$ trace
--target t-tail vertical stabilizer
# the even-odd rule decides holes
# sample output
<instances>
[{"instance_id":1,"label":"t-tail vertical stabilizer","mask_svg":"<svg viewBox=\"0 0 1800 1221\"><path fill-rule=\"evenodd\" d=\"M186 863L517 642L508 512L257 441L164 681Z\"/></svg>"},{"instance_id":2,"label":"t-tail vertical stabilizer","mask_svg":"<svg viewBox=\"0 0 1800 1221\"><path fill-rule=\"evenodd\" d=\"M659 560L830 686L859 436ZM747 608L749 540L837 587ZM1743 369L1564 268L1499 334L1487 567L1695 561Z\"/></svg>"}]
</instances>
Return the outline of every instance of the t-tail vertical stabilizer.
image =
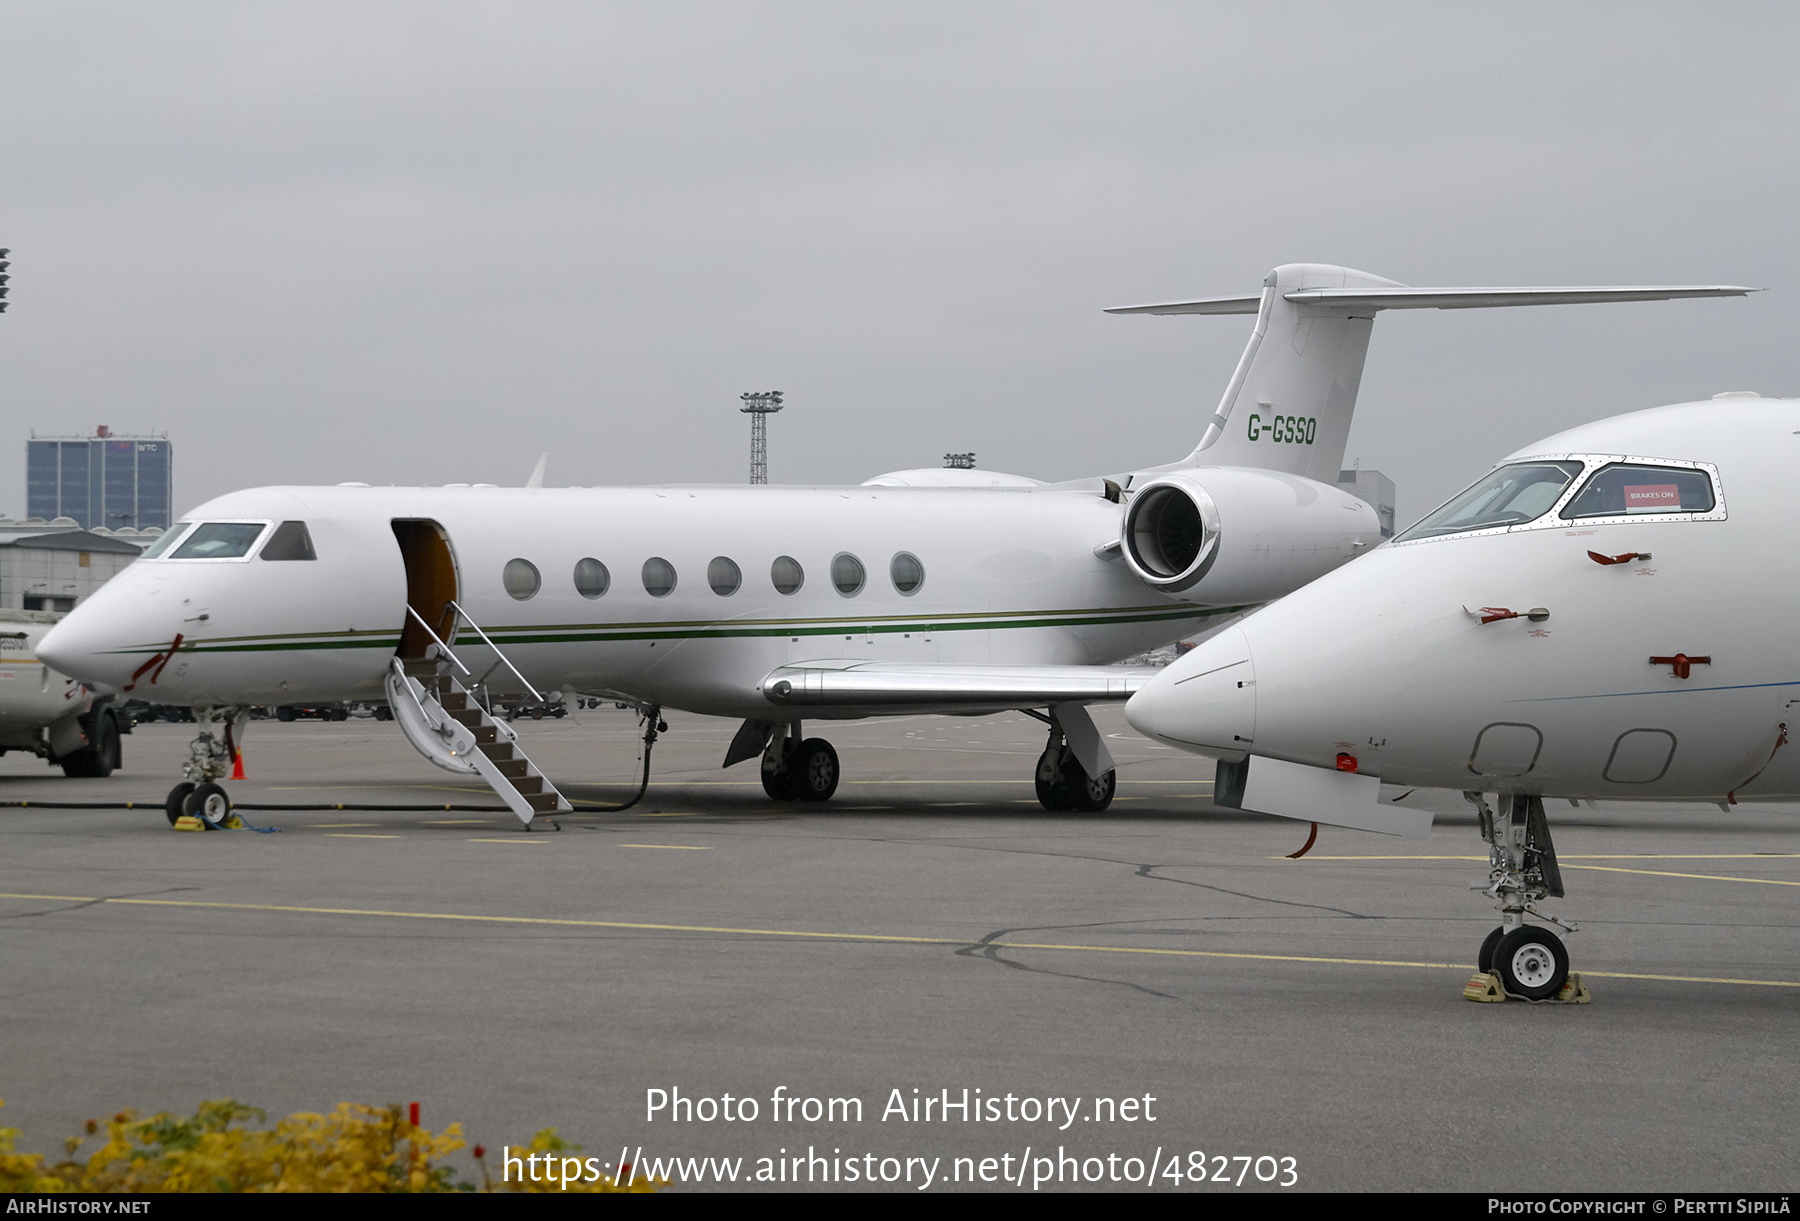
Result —
<instances>
[{"instance_id":1,"label":"t-tail vertical stabilizer","mask_svg":"<svg viewBox=\"0 0 1800 1221\"><path fill-rule=\"evenodd\" d=\"M1256 314L1252 336L1194 452L1176 467L1240 466L1279 470L1335 485L1342 464L1375 312L1383 309L1466 308L1662 300L1693 297L1742 296L1757 290L1738 286L1688 286L1472 288L1414 288L1360 271L1333 265L1288 263L1268 274L1261 294L1108 309L1118 314Z\"/></svg>"}]
</instances>

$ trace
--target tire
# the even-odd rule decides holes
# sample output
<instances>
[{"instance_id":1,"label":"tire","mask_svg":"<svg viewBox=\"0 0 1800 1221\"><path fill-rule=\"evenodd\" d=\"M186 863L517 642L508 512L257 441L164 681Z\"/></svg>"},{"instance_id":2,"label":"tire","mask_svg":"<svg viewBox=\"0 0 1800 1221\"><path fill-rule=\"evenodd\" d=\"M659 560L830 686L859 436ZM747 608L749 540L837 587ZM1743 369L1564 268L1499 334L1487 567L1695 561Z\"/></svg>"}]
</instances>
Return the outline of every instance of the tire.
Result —
<instances>
[{"instance_id":1,"label":"tire","mask_svg":"<svg viewBox=\"0 0 1800 1221\"><path fill-rule=\"evenodd\" d=\"M183 814L186 800L196 787L193 783L183 781L172 788L166 800L165 809L168 821L173 826Z\"/></svg>"},{"instance_id":2,"label":"tire","mask_svg":"<svg viewBox=\"0 0 1800 1221\"><path fill-rule=\"evenodd\" d=\"M1506 931L1502 925L1491 931L1484 940L1478 953L1478 971L1483 974L1492 973L1494 968L1495 950Z\"/></svg>"},{"instance_id":3,"label":"tire","mask_svg":"<svg viewBox=\"0 0 1800 1221\"><path fill-rule=\"evenodd\" d=\"M1543 928L1521 927L1501 938L1495 950L1493 966L1506 992L1531 1000L1549 999L1561 991L1568 978L1569 961L1566 949L1558 937Z\"/></svg>"},{"instance_id":4,"label":"tire","mask_svg":"<svg viewBox=\"0 0 1800 1221\"><path fill-rule=\"evenodd\" d=\"M210 823L219 824L231 813L231 804L223 788L216 784L208 782L195 787L184 799L182 807L184 813L197 816Z\"/></svg>"},{"instance_id":5,"label":"tire","mask_svg":"<svg viewBox=\"0 0 1800 1221\"><path fill-rule=\"evenodd\" d=\"M776 771L765 767L761 769L761 780L766 794L777 802L797 799L789 786L792 774L790 770Z\"/></svg>"},{"instance_id":6,"label":"tire","mask_svg":"<svg viewBox=\"0 0 1800 1221\"><path fill-rule=\"evenodd\" d=\"M290 723L296 719L296 710L291 706L279 706L276 710L276 718L279 722Z\"/></svg>"},{"instance_id":7,"label":"tire","mask_svg":"<svg viewBox=\"0 0 1800 1221\"><path fill-rule=\"evenodd\" d=\"M392 709L386 705L381 705L376 708L374 712L374 717L379 721L391 721L393 717Z\"/></svg>"},{"instance_id":8,"label":"tire","mask_svg":"<svg viewBox=\"0 0 1800 1221\"><path fill-rule=\"evenodd\" d=\"M1110 806L1116 790L1116 773L1111 769L1098 778L1088 777L1078 763L1073 763L1075 775L1069 776L1066 768L1065 777L1069 783L1074 800L1072 808L1085 812L1102 812Z\"/></svg>"},{"instance_id":9,"label":"tire","mask_svg":"<svg viewBox=\"0 0 1800 1221\"><path fill-rule=\"evenodd\" d=\"M799 799L809 801L824 801L833 797L839 782L839 760L834 748L825 740L816 738L804 740L789 762L788 773L792 790Z\"/></svg>"},{"instance_id":10,"label":"tire","mask_svg":"<svg viewBox=\"0 0 1800 1221\"><path fill-rule=\"evenodd\" d=\"M120 750L119 733L115 722L108 712L102 711L93 716L89 745L62 757L58 761L69 778L104 778L110 776L116 765Z\"/></svg>"},{"instance_id":11,"label":"tire","mask_svg":"<svg viewBox=\"0 0 1800 1221\"><path fill-rule=\"evenodd\" d=\"M1062 812L1069 810L1071 797L1066 774L1061 781L1054 781L1055 764L1047 750L1039 759L1035 776L1036 794L1041 806L1047 811Z\"/></svg>"}]
</instances>

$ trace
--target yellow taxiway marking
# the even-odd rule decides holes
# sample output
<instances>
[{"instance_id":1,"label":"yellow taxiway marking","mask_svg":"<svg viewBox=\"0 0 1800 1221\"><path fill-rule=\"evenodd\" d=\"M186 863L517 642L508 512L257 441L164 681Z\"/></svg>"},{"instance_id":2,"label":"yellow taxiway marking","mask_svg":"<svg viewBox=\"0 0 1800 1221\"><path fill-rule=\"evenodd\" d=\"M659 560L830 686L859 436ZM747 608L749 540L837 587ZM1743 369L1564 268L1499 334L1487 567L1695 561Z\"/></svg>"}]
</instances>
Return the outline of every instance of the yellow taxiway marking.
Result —
<instances>
[{"instance_id":1,"label":"yellow taxiway marking","mask_svg":"<svg viewBox=\"0 0 1800 1221\"><path fill-rule=\"evenodd\" d=\"M545 841L536 838L524 839L516 837L506 838L472 838L466 842L521 844L533 844Z\"/></svg>"},{"instance_id":2,"label":"yellow taxiway marking","mask_svg":"<svg viewBox=\"0 0 1800 1221\"><path fill-rule=\"evenodd\" d=\"M1028 942L801 930L688 925L561 918L314 907L208 901L1 893L0 898L180 908L492 924L775 937L808 940L946 946L991 946L1004 949L1139 955L1144 956L1471 971L1472 964L1225 951ZM1580 972L1586 977L1800 988L1800 981L1589 971Z\"/></svg>"},{"instance_id":3,"label":"yellow taxiway marking","mask_svg":"<svg viewBox=\"0 0 1800 1221\"><path fill-rule=\"evenodd\" d=\"M425 820L420 825L435 826L482 825L492 825L498 820L488 819L455 819L451 820Z\"/></svg>"},{"instance_id":4,"label":"yellow taxiway marking","mask_svg":"<svg viewBox=\"0 0 1800 1221\"><path fill-rule=\"evenodd\" d=\"M1559 862L1587 860L1660 860L1795 859L1800 854L1790 853L1684 854L1558 854ZM1340 856L1310 854L1300 860L1327 861L1451 860L1462 861L1488 861L1487 856L1406 854L1402 855L1348 855ZM1292 859L1284 857L1269 857L1268 859Z\"/></svg>"},{"instance_id":5,"label":"yellow taxiway marking","mask_svg":"<svg viewBox=\"0 0 1800 1221\"><path fill-rule=\"evenodd\" d=\"M651 844L618 844L612 846L622 848L656 849L673 850L712 850L711 846L672 845Z\"/></svg>"},{"instance_id":6,"label":"yellow taxiway marking","mask_svg":"<svg viewBox=\"0 0 1800 1221\"><path fill-rule=\"evenodd\" d=\"M346 832L329 832L326 837L377 839L398 839L402 836L390 834L377 834Z\"/></svg>"},{"instance_id":7,"label":"yellow taxiway marking","mask_svg":"<svg viewBox=\"0 0 1800 1221\"><path fill-rule=\"evenodd\" d=\"M380 824L374 823L347 823L343 824L309 824L314 829L343 828L360 828L377 826Z\"/></svg>"},{"instance_id":8,"label":"yellow taxiway marking","mask_svg":"<svg viewBox=\"0 0 1800 1221\"><path fill-rule=\"evenodd\" d=\"M1795 886L1800 886L1800 881L1768 878L1755 878L1637 869L1591 865L1571 865L1567 868L1687 879L1769 884Z\"/></svg>"}]
</instances>

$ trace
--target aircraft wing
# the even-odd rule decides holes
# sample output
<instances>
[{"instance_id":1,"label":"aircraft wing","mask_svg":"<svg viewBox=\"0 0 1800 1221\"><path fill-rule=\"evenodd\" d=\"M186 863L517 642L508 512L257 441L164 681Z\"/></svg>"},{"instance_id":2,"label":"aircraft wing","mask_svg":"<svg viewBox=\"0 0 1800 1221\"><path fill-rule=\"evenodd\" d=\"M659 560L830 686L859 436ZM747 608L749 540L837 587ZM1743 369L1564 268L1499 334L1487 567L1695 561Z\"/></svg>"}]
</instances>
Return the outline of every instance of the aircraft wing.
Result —
<instances>
[{"instance_id":1,"label":"aircraft wing","mask_svg":"<svg viewBox=\"0 0 1800 1221\"><path fill-rule=\"evenodd\" d=\"M1000 665L909 663L856 660L821 660L796 663L776 668L761 681L760 691L772 704L783 707L815 707L960 711L1039 707L1068 703L1124 701L1161 672L1160 668L1107 665Z\"/></svg>"}]
</instances>

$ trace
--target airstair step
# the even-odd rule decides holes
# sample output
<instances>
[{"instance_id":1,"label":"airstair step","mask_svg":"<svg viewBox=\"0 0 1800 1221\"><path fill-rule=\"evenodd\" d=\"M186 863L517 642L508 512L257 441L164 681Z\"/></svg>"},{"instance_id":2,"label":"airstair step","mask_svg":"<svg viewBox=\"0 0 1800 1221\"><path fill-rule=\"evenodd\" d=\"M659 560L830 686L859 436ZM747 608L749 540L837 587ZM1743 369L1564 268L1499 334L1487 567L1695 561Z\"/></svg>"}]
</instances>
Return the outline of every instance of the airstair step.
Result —
<instances>
[{"instance_id":1,"label":"airstair step","mask_svg":"<svg viewBox=\"0 0 1800 1221\"><path fill-rule=\"evenodd\" d=\"M559 802L558 794L552 793L538 793L526 795L526 801L535 813L544 813L553 812L557 809Z\"/></svg>"},{"instance_id":2,"label":"airstair step","mask_svg":"<svg viewBox=\"0 0 1800 1221\"><path fill-rule=\"evenodd\" d=\"M494 761L510 760L514 758L514 752L511 743L505 742L483 741L478 743L478 747L487 758Z\"/></svg>"},{"instance_id":3,"label":"airstair step","mask_svg":"<svg viewBox=\"0 0 1800 1221\"><path fill-rule=\"evenodd\" d=\"M447 713L455 720L467 727L473 729L480 727L485 719L481 710L468 708L452 708L446 699L442 705Z\"/></svg>"},{"instance_id":4,"label":"airstair step","mask_svg":"<svg viewBox=\"0 0 1800 1221\"><path fill-rule=\"evenodd\" d=\"M403 659L402 663L404 672L407 676L422 679L435 676L438 672L439 662L435 659L418 658L420 659Z\"/></svg>"},{"instance_id":5,"label":"airstair step","mask_svg":"<svg viewBox=\"0 0 1800 1221\"><path fill-rule=\"evenodd\" d=\"M452 690L440 694L438 698L441 705L446 711L456 712L468 708L468 702L466 694L458 690Z\"/></svg>"},{"instance_id":6,"label":"airstair step","mask_svg":"<svg viewBox=\"0 0 1800 1221\"><path fill-rule=\"evenodd\" d=\"M520 794L528 797L542 793L545 787L542 777L526 775L510 779L513 786Z\"/></svg>"}]
</instances>

